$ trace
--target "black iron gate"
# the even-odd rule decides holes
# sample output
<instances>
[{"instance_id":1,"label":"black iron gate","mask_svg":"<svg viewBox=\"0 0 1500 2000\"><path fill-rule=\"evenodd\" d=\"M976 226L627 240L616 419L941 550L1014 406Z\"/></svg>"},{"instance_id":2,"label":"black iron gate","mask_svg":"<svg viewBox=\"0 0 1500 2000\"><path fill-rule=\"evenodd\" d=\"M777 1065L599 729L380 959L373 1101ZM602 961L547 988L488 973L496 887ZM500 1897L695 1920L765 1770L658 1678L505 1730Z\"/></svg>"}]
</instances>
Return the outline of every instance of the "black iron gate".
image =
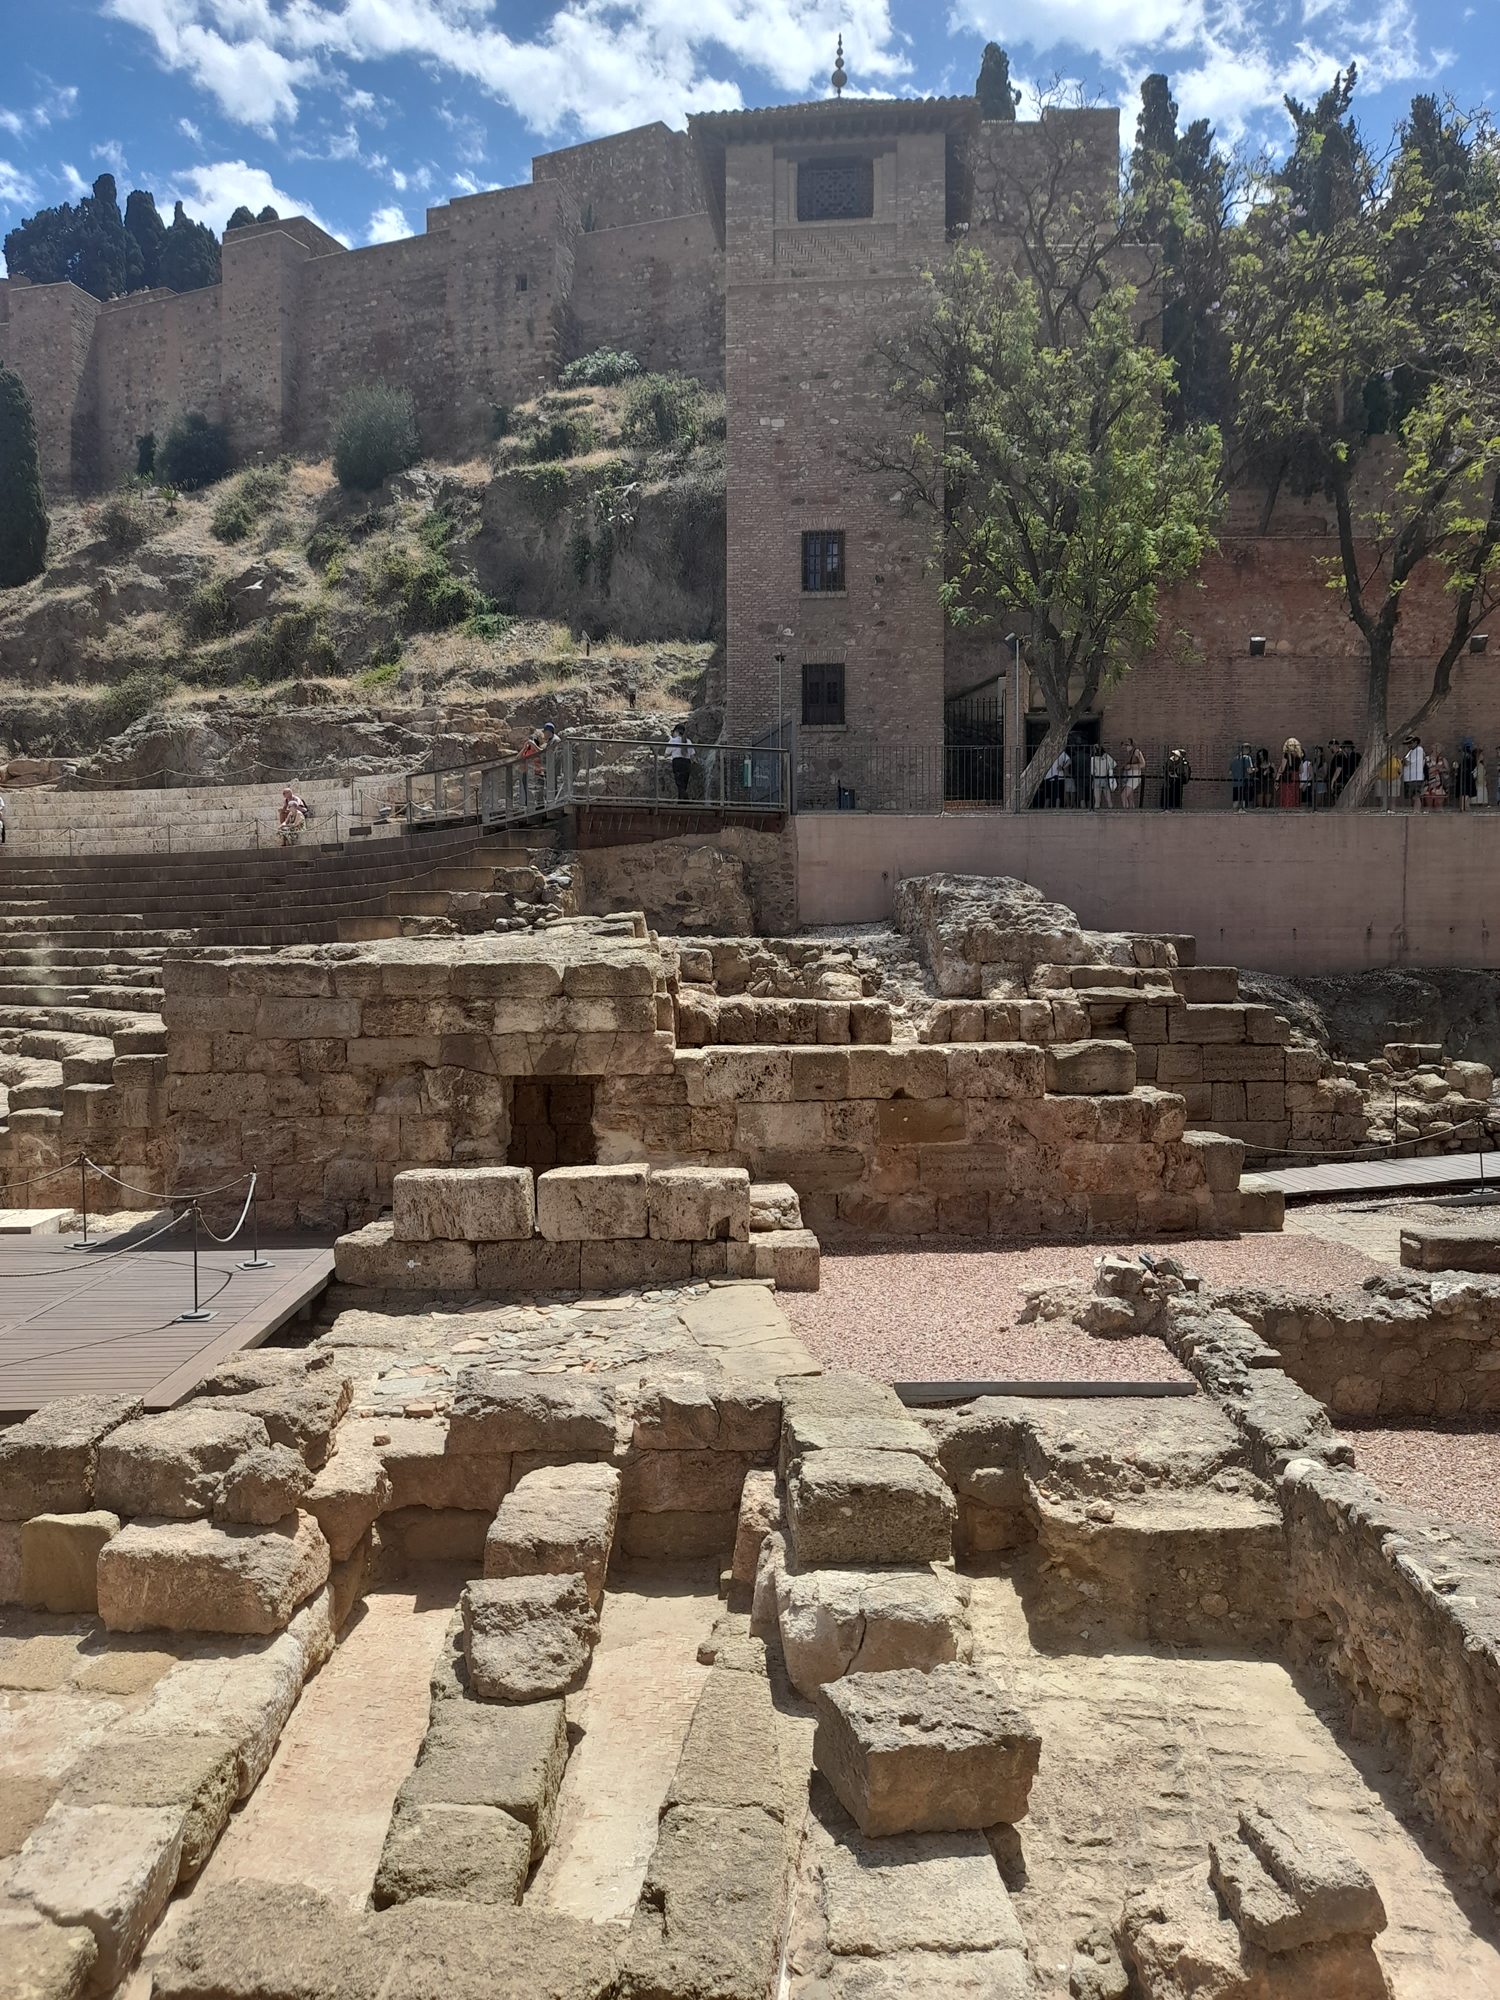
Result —
<instances>
[{"instance_id":1,"label":"black iron gate","mask_svg":"<svg viewBox=\"0 0 1500 2000\"><path fill-rule=\"evenodd\" d=\"M1000 694L986 691L953 696L945 701L944 764L944 800L992 804L1004 801L1004 700Z\"/></svg>"}]
</instances>

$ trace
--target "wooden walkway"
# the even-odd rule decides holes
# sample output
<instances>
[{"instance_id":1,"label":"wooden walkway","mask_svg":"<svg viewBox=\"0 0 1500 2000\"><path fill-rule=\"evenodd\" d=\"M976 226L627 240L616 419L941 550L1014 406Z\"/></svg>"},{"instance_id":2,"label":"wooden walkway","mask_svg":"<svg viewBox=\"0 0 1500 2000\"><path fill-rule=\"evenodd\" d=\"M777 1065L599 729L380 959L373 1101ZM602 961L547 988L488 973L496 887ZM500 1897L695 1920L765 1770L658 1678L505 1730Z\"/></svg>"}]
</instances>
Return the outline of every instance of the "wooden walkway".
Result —
<instances>
[{"instance_id":1,"label":"wooden walkway","mask_svg":"<svg viewBox=\"0 0 1500 2000\"><path fill-rule=\"evenodd\" d=\"M247 1235L228 1248L199 1244L199 1302L215 1316L189 1323L176 1317L193 1304L192 1252L178 1233L169 1247L111 1250L106 1237L98 1250L76 1251L69 1236L0 1237L0 1412L22 1414L58 1398L85 1393L135 1393L152 1409L171 1408L218 1359L258 1345L323 1291L333 1273L332 1245L300 1235L260 1244L274 1268L248 1272L238 1267L251 1253Z\"/></svg>"},{"instance_id":2,"label":"wooden walkway","mask_svg":"<svg viewBox=\"0 0 1500 2000\"><path fill-rule=\"evenodd\" d=\"M1281 1189L1288 1200L1368 1196L1473 1186L1493 1186L1500 1192L1500 1151L1464 1152L1428 1157L1361 1160L1271 1171L1254 1171L1254 1181Z\"/></svg>"}]
</instances>

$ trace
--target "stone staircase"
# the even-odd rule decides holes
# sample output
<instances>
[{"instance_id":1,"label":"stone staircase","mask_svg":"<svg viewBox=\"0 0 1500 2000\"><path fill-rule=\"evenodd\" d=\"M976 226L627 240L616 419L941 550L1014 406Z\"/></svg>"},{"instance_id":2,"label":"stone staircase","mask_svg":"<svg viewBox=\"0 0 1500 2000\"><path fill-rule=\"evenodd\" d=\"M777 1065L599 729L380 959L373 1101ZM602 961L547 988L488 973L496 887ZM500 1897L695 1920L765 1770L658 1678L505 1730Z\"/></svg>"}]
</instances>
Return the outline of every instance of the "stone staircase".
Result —
<instances>
[{"instance_id":1,"label":"stone staircase","mask_svg":"<svg viewBox=\"0 0 1500 2000\"><path fill-rule=\"evenodd\" d=\"M461 828L356 841L337 847L5 859L0 874L0 1206L54 1206L77 1198L76 1177L49 1178L81 1152L147 1189L164 1185L151 1137L161 1121L166 1041L161 1015L163 960L175 948L248 950L398 935L404 919L448 912L456 891L480 896L494 888L497 871L527 863L540 838L535 830L493 836ZM142 1204L90 1176L89 1201L101 1208Z\"/></svg>"}]
</instances>

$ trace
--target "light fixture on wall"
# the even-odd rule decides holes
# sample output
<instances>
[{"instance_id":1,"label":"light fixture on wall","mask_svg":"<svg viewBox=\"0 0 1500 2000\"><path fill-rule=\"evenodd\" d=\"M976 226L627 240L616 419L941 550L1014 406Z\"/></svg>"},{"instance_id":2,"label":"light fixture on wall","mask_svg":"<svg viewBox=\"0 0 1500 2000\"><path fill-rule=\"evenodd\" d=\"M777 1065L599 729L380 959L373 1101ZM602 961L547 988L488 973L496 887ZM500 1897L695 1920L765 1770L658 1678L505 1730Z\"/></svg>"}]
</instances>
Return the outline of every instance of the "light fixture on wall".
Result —
<instances>
[{"instance_id":1,"label":"light fixture on wall","mask_svg":"<svg viewBox=\"0 0 1500 2000\"><path fill-rule=\"evenodd\" d=\"M1267 646L1267 641L1264 636L1252 635L1249 640L1249 653L1251 657L1262 657L1266 654Z\"/></svg>"},{"instance_id":2,"label":"light fixture on wall","mask_svg":"<svg viewBox=\"0 0 1500 2000\"><path fill-rule=\"evenodd\" d=\"M1471 655L1482 655L1487 652L1488 640L1488 633L1475 633L1470 636L1468 649Z\"/></svg>"}]
</instances>

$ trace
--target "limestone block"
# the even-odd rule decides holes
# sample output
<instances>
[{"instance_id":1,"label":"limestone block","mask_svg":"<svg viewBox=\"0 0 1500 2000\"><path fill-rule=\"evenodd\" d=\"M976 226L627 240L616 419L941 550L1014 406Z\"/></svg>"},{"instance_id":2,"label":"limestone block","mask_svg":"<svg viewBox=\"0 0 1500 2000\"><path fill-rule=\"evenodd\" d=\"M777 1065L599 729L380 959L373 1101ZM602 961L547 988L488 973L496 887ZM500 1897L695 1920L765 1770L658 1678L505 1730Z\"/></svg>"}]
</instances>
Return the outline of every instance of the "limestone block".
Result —
<instances>
[{"instance_id":1,"label":"limestone block","mask_svg":"<svg viewBox=\"0 0 1500 2000\"><path fill-rule=\"evenodd\" d=\"M1172 976L1175 989L1189 1005L1234 1004L1238 999L1238 970L1232 966L1179 966Z\"/></svg>"},{"instance_id":2,"label":"limestone block","mask_svg":"<svg viewBox=\"0 0 1500 2000\"><path fill-rule=\"evenodd\" d=\"M304 1502L315 1476L303 1455L284 1444L266 1444L247 1451L224 1476L214 1511L216 1520L270 1526Z\"/></svg>"},{"instance_id":3,"label":"limestone block","mask_svg":"<svg viewBox=\"0 0 1500 2000\"><path fill-rule=\"evenodd\" d=\"M174 1630L267 1634L285 1627L297 1606L326 1582L330 1565L329 1547L314 1517L300 1510L268 1530L201 1521L135 1520L101 1548L97 1567L99 1614L109 1630L137 1631L161 1627Z\"/></svg>"},{"instance_id":4,"label":"limestone block","mask_svg":"<svg viewBox=\"0 0 1500 2000\"><path fill-rule=\"evenodd\" d=\"M309 1367L300 1379L276 1381L247 1393L200 1399L196 1407L234 1410L262 1421L272 1442L298 1452L314 1471L322 1465L333 1448L334 1434L350 1403L354 1380L335 1365Z\"/></svg>"},{"instance_id":5,"label":"limestone block","mask_svg":"<svg viewBox=\"0 0 1500 2000\"><path fill-rule=\"evenodd\" d=\"M1368 1937L1341 1937L1294 1952L1268 1953L1242 1937L1232 1918L1223 1914L1205 1869L1128 1891L1118 1931L1122 1960L1133 1975L1131 1990L1146 2000L1186 2000L1210 1992L1224 2000L1352 2000L1388 2000L1390 1989Z\"/></svg>"},{"instance_id":6,"label":"limestone block","mask_svg":"<svg viewBox=\"0 0 1500 2000\"><path fill-rule=\"evenodd\" d=\"M1226 1220L1242 1231L1279 1231L1284 1227L1285 1192L1262 1176L1242 1175L1237 1198L1230 1196L1223 1198L1227 1206L1235 1206L1235 1213L1226 1215Z\"/></svg>"},{"instance_id":7,"label":"limestone block","mask_svg":"<svg viewBox=\"0 0 1500 2000\"><path fill-rule=\"evenodd\" d=\"M476 1286L487 1296L520 1293L575 1291L580 1289L580 1245L576 1243L552 1243L538 1236L526 1241L476 1245Z\"/></svg>"},{"instance_id":8,"label":"limestone block","mask_svg":"<svg viewBox=\"0 0 1500 2000\"><path fill-rule=\"evenodd\" d=\"M849 1004L850 1041L857 1044L890 1044L893 1031L890 1002L876 999L851 1000Z\"/></svg>"},{"instance_id":9,"label":"limestone block","mask_svg":"<svg viewBox=\"0 0 1500 2000\"><path fill-rule=\"evenodd\" d=\"M749 1187L749 1226L752 1231L801 1229L802 1219L799 1199L795 1189L785 1182L754 1182Z\"/></svg>"},{"instance_id":10,"label":"limestone block","mask_svg":"<svg viewBox=\"0 0 1500 2000\"><path fill-rule=\"evenodd\" d=\"M918 1099L895 1098L880 1101L877 1111L877 1128L880 1144L885 1147L965 1143L968 1131L963 1098L955 1096Z\"/></svg>"},{"instance_id":11,"label":"limestone block","mask_svg":"<svg viewBox=\"0 0 1500 2000\"><path fill-rule=\"evenodd\" d=\"M855 1047L849 1051L849 1097L883 1099L894 1097L898 1091L911 1099L941 1097L947 1094L947 1054L943 1048L906 1046L889 1048Z\"/></svg>"},{"instance_id":12,"label":"limestone block","mask_svg":"<svg viewBox=\"0 0 1500 2000\"><path fill-rule=\"evenodd\" d=\"M896 1409L856 1405L841 1409L837 1403L813 1404L793 1403L786 1411L783 1422L780 1455L783 1475L807 1454L830 1449L909 1452L935 1466L939 1460L932 1432L897 1404Z\"/></svg>"},{"instance_id":13,"label":"limestone block","mask_svg":"<svg viewBox=\"0 0 1500 2000\"><path fill-rule=\"evenodd\" d=\"M192 1519L212 1513L226 1475L245 1454L269 1444L267 1429L257 1416L192 1405L136 1420L116 1429L101 1442L94 1488L100 1504L126 1517L143 1516Z\"/></svg>"},{"instance_id":14,"label":"limestone block","mask_svg":"<svg viewBox=\"0 0 1500 2000\"><path fill-rule=\"evenodd\" d=\"M98 1508L81 1514L38 1514L21 1526L21 1575L19 1597L25 1605L57 1614L98 1612L96 1569L98 1554L103 1545L121 1530L118 1515Z\"/></svg>"},{"instance_id":15,"label":"limestone block","mask_svg":"<svg viewBox=\"0 0 1500 2000\"><path fill-rule=\"evenodd\" d=\"M723 1560L733 1549L737 1528L737 1515L733 1510L720 1513L676 1511L650 1513L640 1512L622 1516L619 1527L619 1544L625 1554L647 1561L662 1562L692 1560L711 1556Z\"/></svg>"},{"instance_id":16,"label":"limestone block","mask_svg":"<svg viewBox=\"0 0 1500 2000\"><path fill-rule=\"evenodd\" d=\"M119 1426L141 1415L141 1398L130 1396L82 1396L61 1399L46 1406L22 1422L0 1433L0 1520L23 1521L38 1513L82 1513L92 1508L99 1443Z\"/></svg>"},{"instance_id":17,"label":"limestone block","mask_svg":"<svg viewBox=\"0 0 1500 2000\"><path fill-rule=\"evenodd\" d=\"M1090 1040L1050 1048L1045 1055L1047 1091L1055 1094L1076 1095L1128 1094L1136 1088L1137 1072L1135 1052L1128 1042Z\"/></svg>"},{"instance_id":18,"label":"limestone block","mask_svg":"<svg viewBox=\"0 0 1500 2000\"><path fill-rule=\"evenodd\" d=\"M423 1896L463 1904L519 1904L531 1863L531 1831L508 1813L490 1806L432 1804L409 1807L392 1817L369 1899L376 1911Z\"/></svg>"},{"instance_id":19,"label":"limestone block","mask_svg":"<svg viewBox=\"0 0 1500 2000\"><path fill-rule=\"evenodd\" d=\"M1030 1044L985 1042L969 1046L956 1046L947 1051L947 1089L951 1098L1023 1099L1040 1097L1046 1088L1044 1051Z\"/></svg>"},{"instance_id":20,"label":"limestone block","mask_svg":"<svg viewBox=\"0 0 1500 2000\"><path fill-rule=\"evenodd\" d=\"M783 1513L775 1472L767 1470L750 1470L746 1475L742 1487L731 1568L734 1582L753 1587L762 1546L767 1535L782 1526Z\"/></svg>"},{"instance_id":21,"label":"limestone block","mask_svg":"<svg viewBox=\"0 0 1500 2000\"><path fill-rule=\"evenodd\" d=\"M1286 1056L1278 1046L1231 1044L1206 1046L1202 1051L1202 1077L1205 1082L1214 1083L1228 1082L1284 1084Z\"/></svg>"},{"instance_id":22,"label":"limestone block","mask_svg":"<svg viewBox=\"0 0 1500 2000\"><path fill-rule=\"evenodd\" d=\"M714 2000L761 2000L775 1988L787 1895L788 1859L785 1830L779 1821L755 1807L673 1806L664 1813L621 1960L618 1983L619 2000L689 2000L689 1996L714 1996Z\"/></svg>"},{"instance_id":23,"label":"limestone block","mask_svg":"<svg viewBox=\"0 0 1500 2000\"><path fill-rule=\"evenodd\" d=\"M974 1953L1024 1950L1024 1937L984 1835L969 1830L871 1839L850 1828L821 1857L828 1945L836 1957L880 1958L903 1952Z\"/></svg>"},{"instance_id":24,"label":"limestone block","mask_svg":"<svg viewBox=\"0 0 1500 2000\"><path fill-rule=\"evenodd\" d=\"M1246 1038L1250 1043L1287 1047L1291 1039L1291 1026L1289 1021L1269 1006L1246 1004L1245 1008Z\"/></svg>"},{"instance_id":25,"label":"limestone block","mask_svg":"<svg viewBox=\"0 0 1500 2000\"><path fill-rule=\"evenodd\" d=\"M19 1603L21 1599L22 1579L22 1538L24 1522L0 1520L0 1605Z\"/></svg>"},{"instance_id":26,"label":"limestone block","mask_svg":"<svg viewBox=\"0 0 1500 2000\"><path fill-rule=\"evenodd\" d=\"M842 1100L849 1096L850 1065L848 1049L831 1047L795 1048L792 1059L792 1087L794 1099L799 1101L822 1100Z\"/></svg>"},{"instance_id":27,"label":"limestone block","mask_svg":"<svg viewBox=\"0 0 1500 2000\"><path fill-rule=\"evenodd\" d=\"M542 1468L524 1476L502 1502L485 1542L484 1575L493 1578L556 1574L582 1574L591 1606L598 1607L611 1553L620 1501L620 1475L612 1466L581 1464Z\"/></svg>"},{"instance_id":28,"label":"limestone block","mask_svg":"<svg viewBox=\"0 0 1500 2000\"><path fill-rule=\"evenodd\" d=\"M820 1000L815 1003L817 1011L817 1040L819 1044L830 1045L850 1043L851 1035L849 1003L831 1000Z\"/></svg>"},{"instance_id":29,"label":"limestone block","mask_svg":"<svg viewBox=\"0 0 1500 2000\"><path fill-rule=\"evenodd\" d=\"M532 1170L524 1167L490 1166L465 1168L412 1168L396 1175L392 1184L394 1238L417 1241L502 1242L531 1239L535 1217L535 1196Z\"/></svg>"},{"instance_id":30,"label":"limestone block","mask_svg":"<svg viewBox=\"0 0 1500 2000\"><path fill-rule=\"evenodd\" d=\"M410 1508L482 1510L492 1515L511 1485L510 1454L449 1450L449 1429L426 1419L385 1419L377 1426L390 1442L375 1447L390 1481L390 1496L385 1505L394 1510ZM338 1458L351 1446L342 1446Z\"/></svg>"},{"instance_id":31,"label":"limestone block","mask_svg":"<svg viewBox=\"0 0 1500 2000\"><path fill-rule=\"evenodd\" d=\"M1201 1005L1191 1003L1171 1013L1169 1030L1170 1040L1198 1044L1239 1043L1245 1040L1245 1008L1239 1005L1206 1004Z\"/></svg>"},{"instance_id":32,"label":"limestone block","mask_svg":"<svg viewBox=\"0 0 1500 2000\"><path fill-rule=\"evenodd\" d=\"M810 1453L788 1474L788 1518L797 1559L805 1567L948 1560L956 1508L952 1492L930 1467L911 1453L869 1450L827 1450Z\"/></svg>"},{"instance_id":33,"label":"limestone block","mask_svg":"<svg viewBox=\"0 0 1500 2000\"><path fill-rule=\"evenodd\" d=\"M972 1653L968 1580L924 1566L881 1571L819 1569L796 1573L781 1572L776 1584L777 1617L789 1676L799 1692L811 1701L821 1686L849 1674L881 1674L904 1670L928 1671L946 1662L968 1662Z\"/></svg>"},{"instance_id":34,"label":"limestone block","mask_svg":"<svg viewBox=\"0 0 1500 2000\"><path fill-rule=\"evenodd\" d=\"M744 1242L748 1239L750 1214L750 1176L743 1168L677 1167L652 1171L648 1191L649 1234L652 1238L689 1243L719 1240Z\"/></svg>"},{"instance_id":35,"label":"limestone block","mask_svg":"<svg viewBox=\"0 0 1500 2000\"><path fill-rule=\"evenodd\" d=\"M1256 1802L1239 1812L1237 1825L1210 1837L1211 1877L1245 1939L1267 1951L1282 1953L1345 1936L1375 1937L1387 1927L1386 1909L1371 1877L1327 1822L1289 1798Z\"/></svg>"},{"instance_id":36,"label":"limestone block","mask_svg":"<svg viewBox=\"0 0 1500 2000\"><path fill-rule=\"evenodd\" d=\"M1493 1090L1493 1073L1487 1065L1473 1062L1450 1062L1445 1065L1444 1080L1449 1090L1458 1092L1467 1098L1482 1104L1490 1103Z\"/></svg>"},{"instance_id":37,"label":"limestone block","mask_svg":"<svg viewBox=\"0 0 1500 2000\"><path fill-rule=\"evenodd\" d=\"M1202 1168L1205 1183L1213 1193L1232 1193L1239 1188L1245 1154L1244 1142L1215 1133L1193 1132L1184 1134L1179 1143L1186 1153L1196 1157Z\"/></svg>"},{"instance_id":38,"label":"limestone block","mask_svg":"<svg viewBox=\"0 0 1500 2000\"><path fill-rule=\"evenodd\" d=\"M711 1672L699 1696L663 1810L682 1807L757 1808L779 1821L786 1816L786 1792L780 1757L778 1720L764 1666L758 1671L735 1671L727 1667Z\"/></svg>"},{"instance_id":39,"label":"limestone block","mask_svg":"<svg viewBox=\"0 0 1500 2000\"><path fill-rule=\"evenodd\" d=\"M957 1662L936 1665L928 1672L909 1669L848 1675L818 1689L814 1761L866 1836L975 1829L1023 1818L1040 1757L1040 1736L989 1675Z\"/></svg>"},{"instance_id":40,"label":"limestone block","mask_svg":"<svg viewBox=\"0 0 1500 2000\"><path fill-rule=\"evenodd\" d=\"M621 1509L625 1514L680 1512L712 1513L738 1512L744 1479L752 1464L749 1455L717 1450L633 1451L625 1462L620 1500Z\"/></svg>"},{"instance_id":41,"label":"limestone block","mask_svg":"<svg viewBox=\"0 0 1500 2000\"><path fill-rule=\"evenodd\" d=\"M303 1504L317 1522L328 1544L332 1563L346 1561L365 1537L374 1520L387 1508L395 1505L395 1487L380 1449L374 1445L367 1429L342 1440L340 1450L320 1468Z\"/></svg>"},{"instance_id":42,"label":"limestone block","mask_svg":"<svg viewBox=\"0 0 1500 2000\"><path fill-rule=\"evenodd\" d=\"M63 1926L83 1925L92 1932L97 1949L95 1985L108 1992L125 1976L166 1905L179 1875L184 1818L179 1810L131 1805L70 1806L55 1802L12 1863L7 1889Z\"/></svg>"},{"instance_id":43,"label":"limestone block","mask_svg":"<svg viewBox=\"0 0 1500 2000\"><path fill-rule=\"evenodd\" d=\"M761 1046L744 1048L710 1048L698 1056L678 1057L677 1072L685 1078L690 1106L734 1105L746 1102L790 1102L792 1098L791 1048Z\"/></svg>"},{"instance_id":44,"label":"limestone block","mask_svg":"<svg viewBox=\"0 0 1500 2000\"><path fill-rule=\"evenodd\" d=\"M197 1735L173 1736L127 1724L110 1732L74 1767L59 1798L63 1806L130 1806L177 1810L181 1828L180 1876L185 1879L197 1874L207 1859L237 1800L239 1770L236 1744L227 1736Z\"/></svg>"},{"instance_id":45,"label":"limestone block","mask_svg":"<svg viewBox=\"0 0 1500 2000\"><path fill-rule=\"evenodd\" d=\"M817 1237L808 1228L759 1231L750 1243L755 1261L750 1275L759 1278L773 1278L779 1291L817 1291L820 1286L820 1247Z\"/></svg>"},{"instance_id":46,"label":"limestone block","mask_svg":"<svg viewBox=\"0 0 1500 2000\"><path fill-rule=\"evenodd\" d=\"M396 1815L431 1804L482 1806L502 1810L521 1822L530 1832L532 1863L541 1859L550 1844L556 1821L557 1797L569 1751L565 1706L561 1699L501 1707L465 1697L436 1705L415 1766L397 1794Z\"/></svg>"},{"instance_id":47,"label":"limestone block","mask_svg":"<svg viewBox=\"0 0 1500 2000\"><path fill-rule=\"evenodd\" d=\"M62 1927L18 1902L0 1910L0 1960L12 2000L85 2000L99 1952L92 1932L84 1925Z\"/></svg>"},{"instance_id":48,"label":"limestone block","mask_svg":"<svg viewBox=\"0 0 1500 2000\"><path fill-rule=\"evenodd\" d=\"M461 1598L470 1684L481 1699L517 1703L554 1699L576 1686L586 1670L599 1636L599 1620L582 1574L517 1576L470 1581Z\"/></svg>"},{"instance_id":49,"label":"limestone block","mask_svg":"<svg viewBox=\"0 0 1500 2000\"><path fill-rule=\"evenodd\" d=\"M463 1562L477 1570L482 1564L484 1543L490 1524L490 1515L475 1509L413 1507L385 1512L380 1518L379 1537L382 1547L397 1547L407 1562Z\"/></svg>"},{"instance_id":50,"label":"limestone block","mask_svg":"<svg viewBox=\"0 0 1500 2000\"><path fill-rule=\"evenodd\" d=\"M447 1448L451 1453L486 1453L544 1452L574 1454L612 1451L615 1434L613 1401L608 1391L595 1381L570 1375L534 1376L478 1365L460 1375L450 1419Z\"/></svg>"},{"instance_id":51,"label":"limestone block","mask_svg":"<svg viewBox=\"0 0 1500 2000\"><path fill-rule=\"evenodd\" d=\"M379 1290L472 1291L475 1286L475 1253L472 1244L447 1241L397 1241L391 1220L379 1220L337 1239L335 1246L335 1273L340 1282Z\"/></svg>"},{"instance_id":52,"label":"limestone block","mask_svg":"<svg viewBox=\"0 0 1500 2000\"><path fill-rule=\"evenodd\" d=\"M537 1177L536 1190L538 1231L547 1241L597 1241L647 1237L649 1214L649 1170L644 1164L609 1167L568 1167L551 1169Z\"/></svg>"},{"instance_id":53,"label":"limestone block","mask_svg":"<svg viewBox=\"0 0 1500 2000\"><path fill-rule=\"evenodd\" d=\"M635 1398L631 1440L634 1451L711 1450L719 1440L720 1410L704 1374L689 1372L665 1372L644 1377Z\"/></svg>"},{"instance_id":54,"label":"limestone block","mask_svg":"<svg viewBox=\"0 0 1500 2000\"><path fill-rule=\"evenodd\" d=\"M699 1247L689 1243L641 1237L582 1243L579 1247L579 1285L583 1290L609 1292L632 1288L652 1288L689 1283L694 1274L694 1250Z\"/></svg>"}]
</instances>

